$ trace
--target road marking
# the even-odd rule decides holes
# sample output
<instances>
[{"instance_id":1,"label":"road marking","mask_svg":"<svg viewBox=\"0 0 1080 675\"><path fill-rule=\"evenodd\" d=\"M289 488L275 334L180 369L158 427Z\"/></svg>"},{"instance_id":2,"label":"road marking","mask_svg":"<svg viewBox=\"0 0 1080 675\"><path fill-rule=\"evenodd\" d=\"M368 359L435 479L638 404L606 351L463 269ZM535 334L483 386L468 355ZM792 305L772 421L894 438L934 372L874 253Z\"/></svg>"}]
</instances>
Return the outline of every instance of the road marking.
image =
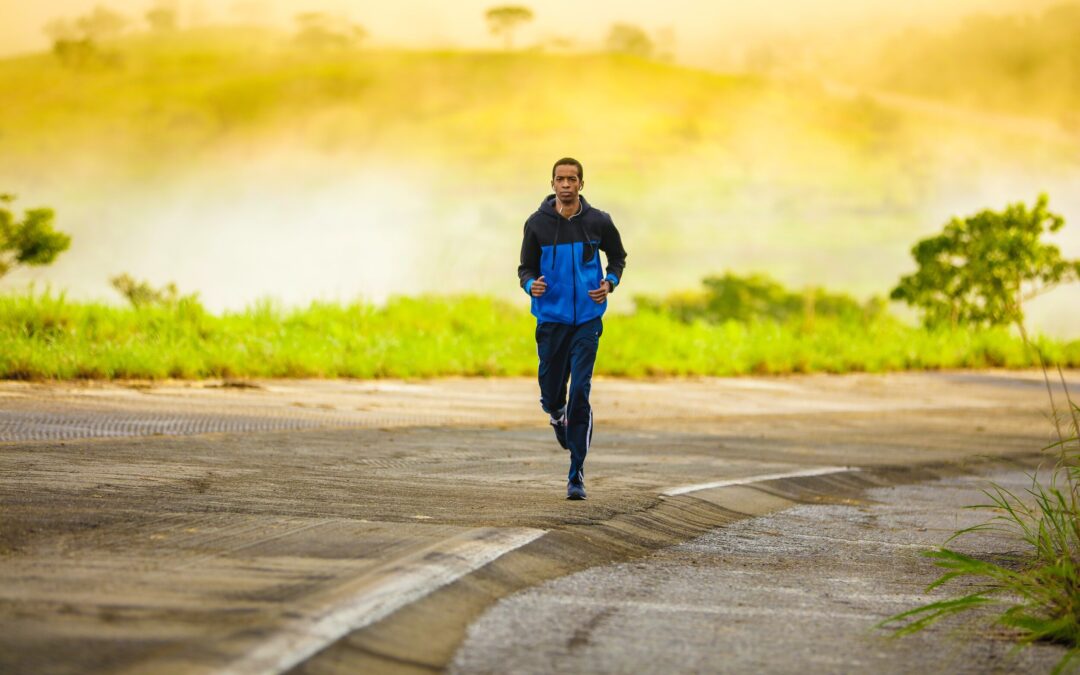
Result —
<instances>
[{"instance_id":1,"label":"road marking","mask_svg":"<svg viewBox=\"0 0 1080 675\"><path fill-rule=\"evenodd\" d=\"M288 621L250 651L220 671L232 675L282 673L294 667L348 634L374 622L481 567L507 553L531 542L545 534L545 530L525 528L479 528L467 532L414 559L392 563L386 571L385 577L373 583L366 583L338 603L316 607L289 607L290 613L300 615Z\"/></svg>"},{"instance_id":2,"label":"road marking","mask_svg":"<svg viewBox=\"0 0 1080 675\"><path fill-rule=\"evenodd\" d=\"M537 593L538 598L543 602L574 607L609 608L641 610L657 613L700 614L749 617L779 615L826 619L865 619L868 612L860 612L858 607L848 611L833 609L827 606L821 608L729 605L717 606L707 606L696 603L678 603L606 598L593 598L576 595L547 595Z\"/></svg>"},{"instance_id":3,"label":"road marking","mask_svg":"<svg viewBox=\"0 0 1080 675\"><path fill-rule=\"evenodd\" d=\"M780 473L760 475L737 479L698 484L674 488L661 492L664 496L675 496L708 489L714 488L744 485L773 480L788 478L807 477L846 472L856 472L860 469L853 467L818 467L818 468Z\"/></svg>"}]
</instances>

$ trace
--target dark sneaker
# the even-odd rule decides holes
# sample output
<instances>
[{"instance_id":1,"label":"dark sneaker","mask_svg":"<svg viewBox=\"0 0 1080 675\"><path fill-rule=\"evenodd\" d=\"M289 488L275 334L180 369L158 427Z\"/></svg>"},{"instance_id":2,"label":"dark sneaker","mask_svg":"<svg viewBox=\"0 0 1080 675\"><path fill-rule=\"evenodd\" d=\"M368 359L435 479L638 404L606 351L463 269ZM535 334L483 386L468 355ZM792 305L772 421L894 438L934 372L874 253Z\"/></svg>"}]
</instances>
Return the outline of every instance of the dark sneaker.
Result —
<instances>
[{"instance_id":1,"label":"dark sneaker","mask_svg":"<svg viewBox=\"0 0 1080 675\"><path fill-rule=\"evenodd\" d=\"M572 500L584 500L587 498L583 483L568 482L567 489L567 499Z\"/></svg>"},{"instance_id":2,"label":"dark sneaker","mask_svg":"<svg viewBox=\"0 0 1080 675\"><path fill-rule=\"evenodd\" d=\"M561 447L568 450L567 437L567 421L565 413L558 419L551 417L548 423L553 427L556 438Z\"/></svg>"}]
</instances>

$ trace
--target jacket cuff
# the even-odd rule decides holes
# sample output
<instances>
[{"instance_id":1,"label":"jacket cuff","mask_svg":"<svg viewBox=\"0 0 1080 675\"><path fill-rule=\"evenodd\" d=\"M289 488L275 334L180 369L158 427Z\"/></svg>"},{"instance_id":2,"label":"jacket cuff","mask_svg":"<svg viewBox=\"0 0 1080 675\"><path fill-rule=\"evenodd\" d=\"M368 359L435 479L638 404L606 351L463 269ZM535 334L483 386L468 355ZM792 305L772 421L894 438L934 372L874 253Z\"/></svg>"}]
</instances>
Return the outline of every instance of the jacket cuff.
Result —
<instances>
[{"instance_id":1,"label":"jacket cuff","mask_svg":"<svg viewBox=\"0 0 1080 675\"><path fill-rule=\"evenodd\" d=\"M611 283L612 289L612 293L619 283L619 278L615 275L610 273L604 278Z\"/></svg>"},{"instance_id":2,"label":"jacket cuff","mask_svg":"<svg viewBox=\"0 0 1080 675\"><path fill-rule=\"evenodd\" d=\"M531 290L532 286L536 279L530 279L524 284L523 288L527 295L531 295Z\"/></svg>"}]
</instances>

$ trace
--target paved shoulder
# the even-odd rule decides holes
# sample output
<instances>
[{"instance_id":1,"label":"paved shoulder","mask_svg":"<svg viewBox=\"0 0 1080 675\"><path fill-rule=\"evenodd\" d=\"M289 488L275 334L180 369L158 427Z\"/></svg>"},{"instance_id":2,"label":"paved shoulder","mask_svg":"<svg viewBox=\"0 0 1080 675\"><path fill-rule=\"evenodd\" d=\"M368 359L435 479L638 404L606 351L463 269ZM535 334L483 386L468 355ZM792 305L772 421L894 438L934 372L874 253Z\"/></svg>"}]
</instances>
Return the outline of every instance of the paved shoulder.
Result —
<instances>
[{"instance_id":1,"label":"paved shoulder","mask_svg":"<svg viewBox=\"0 0 1080 675\"><path fill-rule=\"evenodd\" d=\"M1043 644L1012 655L1013 642L958 621L897 641L872 628L881 619L931 599L922 592L937 571L920 552L943 542L955 529L980 522L985 514L961 508L986 500L980 491L989 478L948 478L928 484L870 490L862 504L799 505L770 515L738 522L641 560L593 568L505 598L469 628L468 639L454 657L451 670L458 673L647 672L813 672L925 673L1048 672L1064 650ZM955 541L955 547L977 555L994 555L1015 551L1020 543L1002 535L982 536ZM992 475L992 479L1021 493L1030 480L1021 471Z\"/></svg>"}]
</instances>

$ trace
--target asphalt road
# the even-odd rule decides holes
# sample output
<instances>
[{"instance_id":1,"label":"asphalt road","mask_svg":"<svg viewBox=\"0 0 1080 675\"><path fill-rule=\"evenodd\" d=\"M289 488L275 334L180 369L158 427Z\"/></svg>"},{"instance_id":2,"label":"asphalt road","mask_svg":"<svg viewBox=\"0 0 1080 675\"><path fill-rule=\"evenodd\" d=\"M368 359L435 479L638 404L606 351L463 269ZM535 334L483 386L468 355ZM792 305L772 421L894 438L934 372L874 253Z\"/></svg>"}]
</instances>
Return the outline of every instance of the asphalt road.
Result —
<instances>
[{"instance_id":1,"label":"asphalt road","mask_svg":"<svg viewBox=\"0 0 1080 675\"><path fill-rule=\"evenodd\" d=\"M564 501L565 452L554 444L530 380L442 380L430 382L260 382L234 386L0 384L0 673L429 671L444 668L458 655L470 627L501 600L539 584L604 565L634 561L760 515L798 505L843 505L875 488L959 475L987 463L986 457L1029 466L1048 438L1046 392L1040 376L1032 373L935 373L639 382L600 379L593 385L597 432L587 466L588 502ZM603 670L602 660L584 668Z\"/></svg>"},{"instance_id":2,"label":"asphalt road","mask_svg":"<svg viewBox=\"0 0 1080 675\"><path fill-rule=\"evenodd\" d=\"M971 582L925 593L926 582L942 572L920 553L940 545L958 529L986 522L987 513L964 508L988 501L981 491L992 481L1021 495L1031 481L1024 472L998 469L985 475L946 478L916 485L870 489L849 504L799 504L773 514L737 522L636 561L602 565L540 585L502 600L469 627L468 637L451 662L451 673L549 673L582 672L623 673L835 673L858 672L889 674L1050 672L1066 650L1054 645L1036 645L1016 653L1010 634L989 624L989 611L950 620L929 630L899 639L875 626L886 618L929 602L974 592ZM1017 540L999 533L984 533L950 542L950 548L975 556L1000 560L1017 550Z\"/></svg>"}]
</instances>

